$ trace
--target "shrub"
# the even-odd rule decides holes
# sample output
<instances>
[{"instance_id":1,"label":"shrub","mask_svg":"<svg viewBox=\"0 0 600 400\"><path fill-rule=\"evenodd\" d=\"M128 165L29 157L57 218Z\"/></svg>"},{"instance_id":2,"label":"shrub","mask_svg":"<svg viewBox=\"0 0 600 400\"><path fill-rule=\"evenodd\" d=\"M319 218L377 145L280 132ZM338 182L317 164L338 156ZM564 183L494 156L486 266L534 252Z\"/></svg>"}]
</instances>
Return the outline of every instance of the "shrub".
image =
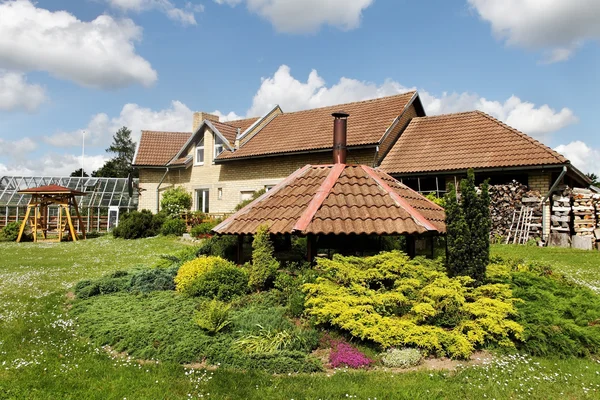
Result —
<instances>
[{"instance_id":1,"label":"shrub","mask_svg":"<svg viewBox=\"0 0 600 400\"><path fill-rule=\"evenodd\" d=\"M139 271L131 276L130 280L129 291L136 292L147 293L152 291L175 290L174 278L177 272L177 267L173 268L163 269L151 269Z\"/></svg>"},{"instance_id":2,"label":"shrub","mask_svg":"<svg viewBox=\"0 0 600 400\"><path fill-rule=\"evenodd\" d=\"M199 310L196 314L195 319L196 324L201 328L212 334L214 334L223 331L231 322L229 316L231 306L215 299L205 302L200 305Z\"/></svg>"},{"instance_id":3,"label":"shrub","mask_svg":"<svg viewBox=\"0 0 600 400\"><path fill-rule=\"evenodd\" d=\"M156 234L160 233L164 224L168 217L167 213L163 211L161 211L153 215L152 220L151 227L152 231Z\"/></svg>"},{"instance_id":4,"label":"shrub","mask_svg":"<svg viewBox=\"0 0 600 400\"><path fill-rule=\"evenodd\" d=\"M0 241L15 241L17 240L20 227L21 224L18 222L10 222L0 230Z\"/></svg>"},{"instance_id":5,"label":"shrub","mask_svg":"<svg viewBox=\"0 0 600 400\"><path fill-rule=\"evenodd\" d=\"M232 235L224 235L222 236L213 236L202 241L197 252L198 256L204 255L217 256L229 260L235 260L237 249L237 237Z\"/></svg>"},{"instance_id":6,"label":"shrub","mask_svg":"<svg viewBox=\"0 0 600 400\"><path fill-rule=\"evenodd\" d=\"M207 235L211 233L212 229L216 226L216 223L208 221L207 222L203 222L199 224L192 227L190 234L194 237L199 237L203 235Z\"/></svg>"},{"instance_id":7,"label":"shrub","mask_svg":"<svg viewBox=\"0 0 600 400\"><path fill-rule=\"evenodd\" d=\"M180 267L176 276L174 279L177 291L182 293L191 294L194 282L202 275L210 271L216 267L221 267L234 266L231 262L225 260L219 257L207 256L209 257L203 256L187 262Z\"/></svg>"},{"instance_id":8,"label":"shrub","mask_svg":"<svg viewBox=\"0 0 600 400\"><path fill-rule=\"evenodd\" d=\"M367 367L373 363L374 361L369 358L357 349L342 341L333 341L329 360L332 367L337 368L342 366L346 366L352 368L358 368Z\"/></svg>"},{"instance_id":9,"label":"shrub","mask_svg":"<svg viewBox=\"0 0 600 400\"><path fill-rule=\"evenodd\" d=\"M252 255L252 263L250 264L249 279L249 285L255 289L259 289L267 287L268 283L273 280L277 271L279 264L273 255L274 249L269 237L269 231L267 226L262 226L257 229L252 245L253 250Z\"/></svg>"},{"instance_id":10,"label":"shrub","mask_svg":"<svg viewBox=\"0 0 600 400\"><path fill-rule=\"evenodd\" d=\"M471 278L462 276L449 279L439 262L422 259L410 260L405 254L395 251L365 258L334 256L333 260L317 259L317 266L323 275L314 283L304 284L303 289L307 295L305 304L307 313L319 324L330 324L348 332L355 337L372 341L385 348L393 346L408 346L421 348L426 352L458 358L467 358L477 346L496 344L508 347L515 347L513 341L522 339L523 327L513 320L517 312L511 290L507 284L491 284L473 288Z\"/></svg>"},{"instance_id":11,"label":"shrub","mask_svg":"<svg viewBox=\"0 0 600 400\"><path fill-rule=\"evenodd\" d=\"M197 277L192 283L187 293L193 296L203 296L212 298L216 298L223 301L228 301L245 293L248 287L248 275L244 270L232 264L228 265L219 265L204 273Z\"/></svg>"},{"instance_id":12,"label":"shrub","mask_svg":"<svg viewBox=\"0 0 600 400\"><path fill-rule=\"evenodd\" d=\"M485 271L489 261L489 239L491 224L489 205L490 201L487 180L481 187L481 194L478 195L475 186L474 172L471 168L467 173L467 178L462 180L460 184L461 192L461 198L459 202L458 200L455 186L450 185L449 191L445 199L446 209L446 217L448 254L447 265L449 276L469 276L474 279L477 284L482 284L485 278Z\"/></svg>"},{"instance_id":13,"label":"shrub","mask_svg":"<svg viewBox=\"0 0 600 400\"><path fill-rule=\"evenodd\" d=\"M270 353L289 348L293 342L294 337L290 331L284 330L278 331L267 329L259 325L259 329L258 333L244 335L235 342L235 346L245 352L250 353Z\"/></svg>"},{"instance_id":14,"label":"shrub","mask_svg":"<svg viewBox=\"0 0 600 400\"><path fill-rule=\"evenodd\" d=\"M114 228L112 232L115 237L126 239L134 239L154 236L158 233L154 230L153 215L149 210L143 210L141 211L134 211L122 214L121 215L118 226Z\"/></svg>"},{"instance_id":15,"label":"shrub","mask_svg":"<svg viewBox=\"0 0 600 400\"><path fill-rule=\"evenodd\" d=\"M172 254L163 254L159 256L160 260L153 265L154 268L163 268L180 267L184 263L196 259L197 257L198 248L194 246L186 246L185 248L176 252Z\"/></svg>"},{"instance_id":16,"label":"shrub","mask_svg":"<svg viewBox=\"0 0 600 400\"><path fill-rule=\"evenodd\" d=\"M391 348L384 352L381 357L383 365L387 367L408 368L413 367L417 365L421 362L422 356L419 350L414 348L405 348L401 349Z\"/></svg>"},{"instance_id":17,"label":"shrub","mask_svg":"<svg viewBox=\"0 0 600 400\"><path fill-rule=\"evenodd\" d=\"M167 189L162 195L161 202L161 209L163 210L170 216L179 218L180 213L184 212L190 209L192 205L192 196L184 187L179 186Z\"/></svg>"},{"instance_id":18,"label":"shrub","mask_svg":"<svg viewBox=\"0 0 600 400\"><path fill-rule=\"evenodd\" d=\"M181 236L185 233L187 228L186 224L184 220L180 218L170 218L165 221L161 228L161 234L166 236L169 235Z\"/></svg>"}]
</instances>

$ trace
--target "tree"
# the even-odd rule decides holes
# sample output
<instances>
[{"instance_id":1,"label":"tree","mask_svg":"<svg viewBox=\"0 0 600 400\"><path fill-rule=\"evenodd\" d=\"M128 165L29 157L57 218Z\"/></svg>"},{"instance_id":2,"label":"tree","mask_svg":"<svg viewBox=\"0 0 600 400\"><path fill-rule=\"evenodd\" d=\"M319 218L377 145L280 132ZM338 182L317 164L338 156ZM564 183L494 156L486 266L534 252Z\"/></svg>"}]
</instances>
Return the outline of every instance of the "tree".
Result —
<instances>
[{"instance_id":1,"label":"tree","mask_svg":"<svg viewBox=\"0 0 600 400\"><path fill-rule=\"evenodd\" d=\"M489 237L491 227L489 187L487 181L481 185L481 193L477 193L473 169L469 170L466 179L462 180L460 184L462 198L458 201L455 187L451 185L449 194L446 200L446 215L448 250L448 272L450 276L467 275L471 277L479 284L483 283L489 259L490 248Z\"/></svg>"},{"instance_id":2,"label":"tree","mask_svg":"<svg viewBox=\"0 0 600 400\"><path fill-rule=\"evenodd\" d=\"M167 189L162 196L160 205L162 210L166 211L168 215L175 217L179 217L179 214L190 209L192 205L192 196L185 188L178 186Z\"/></svg>"},{"instance_id":3,"label":"tree","mask_svg":"<svg viewBox=\"0 0 600 400\"><path fill-rule=\"evenodd\" d=\"M74 171L70 174L70 177L89 177L89 176L84 170L82 176L82 168L80 168Z\"/></svg>"},{"instance_id":4,"label":"tree","mask_svg":"<svg viewBox=\"0 0 600 400\"><path fill-rule=\"evenodd\" d=\"M593 182L591 184L595 186L596 186L600 185L599 177L594 173L589 173L585 175Z\"/></svg>"},{"instance_id":5,"label":"tree","mask_svg":"<svg viewBox=\"0 0 600 400\"><path fill-rule=\"evenodd\" d=\"M113 136L113 142L106 150L107 152L115 154L115 157L109 160L98 170L93 172L91 176L98 177L113 177L126 178L130 173L137 177L137 172L132 167L133 158L135 154L135 144L131 138L131 132L127 127L123 126Z\"/></svg>"}]
</instances>

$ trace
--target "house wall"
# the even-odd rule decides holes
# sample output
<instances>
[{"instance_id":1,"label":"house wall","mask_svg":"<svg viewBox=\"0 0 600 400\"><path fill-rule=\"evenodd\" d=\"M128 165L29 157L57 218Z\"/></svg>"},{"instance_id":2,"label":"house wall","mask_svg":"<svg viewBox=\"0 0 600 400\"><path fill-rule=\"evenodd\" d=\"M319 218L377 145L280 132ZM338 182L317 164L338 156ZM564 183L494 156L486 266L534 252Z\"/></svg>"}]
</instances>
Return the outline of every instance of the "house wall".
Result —
<instances>
[{"instance_id":1,"label":"house wall","mask_svg":"<svg viewBox=\"0 0 600 400\"><path fill-rule=\"evenodd\" d=\"M203 133L204 141L204 165L195 165L196 142L190 147L188 154L194 157L192 167L170 171L165 178L160 189L160 194L171 187L180 185L186 188L193 196L193 210L198 209L196 190L209 189L209 213L230 213L241 200L242 192L251 192L263 189L267 186L276 185L296 170L307 164L329 164L333 161L331 151L241 160L233 160L218 164L214 164L214 133L206 126ZM156 188L165 171L164 169L140 169L140 188L144 190L140 196L139 209L146 209L156 212ZM372 165L375 157L375 148L348 150L348 162ZM222 192L222 197L217 196L220 188Z\"/></svg>"}]
</instances>

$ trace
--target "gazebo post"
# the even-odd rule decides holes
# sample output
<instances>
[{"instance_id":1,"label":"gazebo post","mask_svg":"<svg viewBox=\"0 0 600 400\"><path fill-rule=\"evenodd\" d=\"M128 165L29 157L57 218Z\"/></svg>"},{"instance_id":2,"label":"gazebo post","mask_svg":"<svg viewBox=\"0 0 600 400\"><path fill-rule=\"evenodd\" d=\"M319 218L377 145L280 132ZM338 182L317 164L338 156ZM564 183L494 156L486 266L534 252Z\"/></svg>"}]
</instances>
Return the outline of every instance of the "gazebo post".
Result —
<instances>
[{"instance_id":1,"label":"gazebo post","mask_svg":"<svg viewBox=\"0 0 600 400\"><path fill-rule=\"evenodd\" d=\"M78 208L78 204L77 203L74 195L71 196L71 200L74 207L75 212L79 222L80 229L82 233L82 238L86 240L86 228L84 224L80 213Z\"/></svg>"},{"instance_id":2,"label":"gazebo post","mask_svg":"<svg viewBox=\"0 0 600 400\"><path fill-rule=\"evenodd\" d=\"M414 258L416 255L416 241L414 236L412 235L407 235L406 238L407 254L410 258Z\"/></svg>"}]
</instances>

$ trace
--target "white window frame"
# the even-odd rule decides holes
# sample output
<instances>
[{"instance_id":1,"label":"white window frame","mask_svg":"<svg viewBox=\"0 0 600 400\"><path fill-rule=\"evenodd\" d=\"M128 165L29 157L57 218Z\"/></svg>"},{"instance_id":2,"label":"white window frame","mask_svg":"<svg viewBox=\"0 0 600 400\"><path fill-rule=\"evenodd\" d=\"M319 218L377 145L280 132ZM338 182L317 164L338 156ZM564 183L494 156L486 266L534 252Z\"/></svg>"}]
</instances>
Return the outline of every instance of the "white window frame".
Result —
<instances>
[{"instance_id":1,"label":"white window frame","mask_svg":"<svg viewBox=\"0 0 600 400\"><path fill-rule=\"evenodd\" d=\"M265 192L267 192L274 188L277 185L264 185Z\"/></svg>"},{"instance_id":2,"label":"white window frame","mask_svg":"<svg viewBox=\"0 0 600 400\"><path fill-rule=\"evenodd\" d=\"M204 140L202 139L198 144L195 149L195 153L194 157L195 161L194 165L204 165ZM198 161L199 157L198 158L199 151L201 155L202 153L202 160L200 161Z\"/></svg>"},{"instance_id":3,"label":"white window frame","mask_svg":"<svg viewBox=\"0 0 600 400\"><path fill-rule=\"evenodd\" d=\"M210 198L210 194L209 189L197 189L196 192L196 207L197 211L200 211L204 213L209 213L210 201L209 203Z\"/></svg>"},{"instance_id":4,"label":"white window frame","mask_svg":"<svg viewBox=\"0 0 600 400\"><path fill-rule=\"evenodd\" d=\"M223 152L224 148L224 144L222 140L216 135L215 134L214 150L213 155L213 159L215 159Z\"/></svg>"}]
</instances>

